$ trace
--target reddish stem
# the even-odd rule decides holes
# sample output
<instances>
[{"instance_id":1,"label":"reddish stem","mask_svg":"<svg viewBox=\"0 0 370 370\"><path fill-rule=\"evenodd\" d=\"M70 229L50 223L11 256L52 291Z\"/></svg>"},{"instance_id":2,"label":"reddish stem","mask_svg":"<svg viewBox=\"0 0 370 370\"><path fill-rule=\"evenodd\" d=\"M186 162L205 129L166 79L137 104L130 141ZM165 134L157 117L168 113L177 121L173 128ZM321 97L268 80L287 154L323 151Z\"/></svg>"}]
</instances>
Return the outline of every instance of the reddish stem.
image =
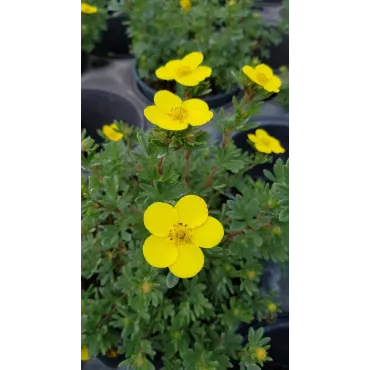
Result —
<instances>
[{"instance_id":1,"label":"reddish stem","mask_svg":"<svg viewBox=\"0 0 370 370\"><path fill-rule=\"evenodd\" d=\"M217 169L216 165L215 167L213 167L211 174L204 188L205 189L209 188L211 185Z\"/></svg>"},{"instance_id":2,"label":"reddish stem","mask_svg":"<svg viewBox=\"0 0 370 370\"><path fill-rule=\"evenodd\" d=\"M165 156L161 158L159 163L158 166L158 172L159 176L162 176L163 175L163 171Z\"/></svg>"}]
</instances>

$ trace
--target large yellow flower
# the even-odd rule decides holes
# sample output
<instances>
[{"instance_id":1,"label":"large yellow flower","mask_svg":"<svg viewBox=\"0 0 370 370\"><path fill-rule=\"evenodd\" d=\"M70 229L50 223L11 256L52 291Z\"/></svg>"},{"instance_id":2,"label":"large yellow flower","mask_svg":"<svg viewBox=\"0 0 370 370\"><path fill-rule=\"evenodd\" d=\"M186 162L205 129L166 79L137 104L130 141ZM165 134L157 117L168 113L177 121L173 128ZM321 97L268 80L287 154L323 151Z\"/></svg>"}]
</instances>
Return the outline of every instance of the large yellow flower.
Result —
<instances>
[{"instance_id":1,"label":"large yellow flower","mask_svg":"<svg viewBox=\"0 0 370 370\"><path fill-rule=\"evenodd\" d=\"M263 87L266 91L278 93L280 91L281 81L277 76L275 76L271 68L264 64L259 64L254 68L250 66L246 65L242 69L244 73L250 80L259 85Z\"/></svg>"},{"instance_id":2,"label":"large yellow flower","mask_svg":"<svg viewBox=\"0 0 370 370\"><path fill-rule=\"evenodd\" d=\"M122 139L123 138L123 134L118 131L119 130L118 126L114 123L111 123L113 124L103 126L102 130L104 134L109 140L114 141L118 141Z\"/></svg>"},{"instance_id":3,"label":"large yellow flower","mask_svg":"<svg viewBox=\"0 0 370 370\"><path fill-rule=\"evenodd\" d=\"M190 99L183 102L180 97L166 90L161 90L155 94L154 99L155 105L145 108L144 114L147 119L154 124L164 129L176 131L186 129L188 125L197 126L203 125L213 118L213 113L209 109L208 104L199 99Z\"/></svg>"},{"instance_id":4,"label":"large yellow flower","mask_svg":"<svg viewBox=\"0 0 370 370\"><path fill-rule=\"evenodd\" d=\"M144 243L143 250L144 257L149 264L157 268L164 268L169 267L172 274L180 278L190 278L198 274L204 264L204 255L200 248L210 248L214 247L220 243L224 235L224 230L222 224L216 219L208 215L207 205L203 199L194 195L188 195L181 198L174 207L169 204L160 202L155 203L148 207L144 214L144 223L146 228L150 231L152 235L148 237Z\"/></svg>"},{"instance_id":5,"label":"large yellow flower","mask_svg":"<svg viewBox=\"0 0 370 370\"><path fill-rule=\"evenodd\" d=\"M275 153L280 154L278 153L283 153L286 151L285 150L281 145L279 140L269 135L265 130L261 129L257 129L255 133L256 134L248 134L248 138L255 144L255 148L260 152L268 154Z\"/></svg>"},{"instance_id":6,"label":"large yellow flower","mask_svg":"<svg viewBox=\"0 0 370 370\"><path fill-rule=\"evenodd\" d=\"M87 347L85 346L84 345L81 349L81 361L87 361L89 360L89 356Z\"/></svg>"},{"instance_id":7,"label":"large yellow flower","mask_svg":"<svg viewBox=\"0 0 370 370\"><path fill-rule=\"evenodd\" d=\"M211 75L212 71L211 67L205 66L200 66L203 60L203 54L200 52L192 52L180 60L173 60L169 61L166 65L159 68L155 72L156 76L160 79L165 80L174 80L178 83L185 86L197 86L200 82L204 80Z\"/></svg>"},{"instance_id":8,"label":"large yellow flower","mask_svg":"<svg viewBox=\"0 0 370 370\"><path fill-rule=\"evenodd\" d=\"M97 7L90 5L86 3L82 2L81 5L81 12L85 13L86 14L93 14L97 12Z\"/></svg>"}]
</instances>

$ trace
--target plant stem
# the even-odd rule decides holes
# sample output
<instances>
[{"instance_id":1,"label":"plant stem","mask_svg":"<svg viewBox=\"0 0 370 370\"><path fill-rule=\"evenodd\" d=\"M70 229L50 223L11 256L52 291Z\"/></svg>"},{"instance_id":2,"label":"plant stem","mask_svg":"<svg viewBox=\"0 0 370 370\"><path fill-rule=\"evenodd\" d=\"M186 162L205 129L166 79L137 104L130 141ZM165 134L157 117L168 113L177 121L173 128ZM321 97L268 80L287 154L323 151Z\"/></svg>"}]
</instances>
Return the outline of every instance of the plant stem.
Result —
<instances>
[{"instance_id":1,"label":"plant stem","mask_svg":"<svg viewBox=\"0 0 370 370\"><path fill-rule=\"evenodd\" d=\"M163 174L163 170L165 158L165 156L163 156L160 160L160 161L157 168L158 170L159 177L160 176L164 175Z\"/></svg>"},{"instance_id":2,"label":"plant stem","mask_svg":"<svg viewBox=\"0 0 370 370\"><path fill-rule=\"evenodd\" d=\"M189 181L189 173L190 155L190 151L186 151L185 154L185 183L188 188L190 188Z\"/></svg>"},{"instance_id":3,"label":"plant stem","mask_svg":"<svg viewBox=\"0 0 370 370\"><path fill-rule=\"evenodd\" d=\"M112 210L108 208L98 201L92 199L93 202L99 206L99 208L103 208L109 211L110 211ZM114 211L120 215L123 219L125 219L124 214L120 211L118 207L114 208L113 211Z\"/></svg>"},{"instance_id":4,"label":"plant stem","mask_svg":"<svg viewBox=\"0 0 370 370\"><path fill-rule=\"evenodd\" d=\"M214 166L212 170L211 174L204 188L205 189L209 188L211 185L217 169L217 166Z\"/></svg>"}]
</instances>

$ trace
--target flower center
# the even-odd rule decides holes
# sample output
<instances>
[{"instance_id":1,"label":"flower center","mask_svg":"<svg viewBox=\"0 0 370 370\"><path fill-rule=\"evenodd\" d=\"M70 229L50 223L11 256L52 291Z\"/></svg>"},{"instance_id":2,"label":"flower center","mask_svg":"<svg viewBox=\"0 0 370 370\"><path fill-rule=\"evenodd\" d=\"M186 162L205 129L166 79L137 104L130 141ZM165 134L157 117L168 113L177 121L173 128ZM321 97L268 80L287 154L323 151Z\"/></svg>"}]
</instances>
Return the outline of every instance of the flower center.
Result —
<instances>
[{"instance_id":1,"label":"flower center","mask_svg":"<svg viewBox=\"0 0 370 370\"><path fill-rule=\"evenodd\" d=\"M264 82L265 84L268 80L267 76L265 74L261 73L257 73L257 77L256 75L258 81L263 84Z\"/></svg>"},{"instance_id":2,"label":"flower center","mask_svg":"<svg viewBox=\"0 0 370 370\"><path fill-rule=\"evenodd\" d=\"M265 137L261 139L260 139L262 144L269 147L271 143L271 140L269 138L265 138Z\"/></svg>"},{"instance_id":3,"label":"flower center","mask_svg":"<svg viewBox=\"0 0 370 370\"><path fill-rule=\"evenodd\" d=\"M182 77L183 76L185 76L191 73L192 71L192 70L189 66L185 65L178 67L177 70L177 74Z\"/></svg>"},{"instance_id":4,"label":"flower center","mask_svg":"<svg viewBox=\"0 0 370 370\"><path fill-rule=\"evenodd\" d=\"M187 110L180 106L176 106L178 107L173 107L168 114L172 119L182 121L186 118L188 114Z\"/></svg>"},{"instance_id":5,"label":"flower center","mask_svg":"<svg viewBox=\"0 0 370 370\"><path fill-rule=\"evenodd\" d=\"M170 230L169 237L172 242L177 245L177 244L186 243L191 241L191 229L187 226L189 225L184 225L181 223L179 223L174 225L172 229Z\"/></svg>"}]
</instances>

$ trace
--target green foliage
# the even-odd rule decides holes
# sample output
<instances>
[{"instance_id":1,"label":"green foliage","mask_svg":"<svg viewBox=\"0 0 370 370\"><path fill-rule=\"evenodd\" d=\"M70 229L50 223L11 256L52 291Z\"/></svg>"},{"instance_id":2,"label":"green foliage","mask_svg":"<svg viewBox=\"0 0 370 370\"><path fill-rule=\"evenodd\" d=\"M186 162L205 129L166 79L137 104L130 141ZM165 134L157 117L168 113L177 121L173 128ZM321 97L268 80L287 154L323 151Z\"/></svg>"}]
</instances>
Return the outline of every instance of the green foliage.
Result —
<instances>
[{"instance_id":1,"label":"green foliage","mask_svg":"<svg viewBox=\"0 0 370 370\"><path fill-rule=\"evenodd\" d=\"M164 0L126 0L125 5L125 10L130 16L129 34L132 38L133 52L137 59L137 65L140 76L145 79L153 80L154 72L158 67L173 59L178 59L193 51L201 51L205 57L204 64L213 68L212 85L222 91L230 89L234 83L232 76L232 71L240 71L242 65L250 64L253 57L260 55L267 58L269 53L268 46L272 43L277 43L281 42L280 31L265 25L261 17L258 17L252 7L254 0L238 0L232 5L228 5L219 0L191 0L192 6L187 14L180 6L177 0L170 1Z\"/></svg>"},{"instance_id":2,"label":"green foliage","mask_svg":"<svg viewBox=\"0 0 370 370\"><path fill-rule=\"evenodd\" d=\"M86 345L91 356L113 349L126 356L123 364L136 369L155 369L153 359L156 354L160 357L166 370L226 370L234 360L244 369L257 370L269 357L260 360L256 354L257 347L268 350L268 339L263 336L263 330L250 331L243 347L243 336L237 333L240 324L271 317L267 307L273 300L273 292L263 293L260 281L266 261L288 262L288 247L285 241L288 229L288 164L278 160L272 172L265 175L275 182L271 186L261 181L252 181L247 172L260 162L271 161L270 157L260 153L253 155L241 152L232 142L232 134L251 127L250 118L262 103L254 100L247 105L244 99L233 101L235 111L229 118L219 113L213 122L223 136L220 144L210 141L208 135L197 127L180 131L167 131L156 128L145 132L134 130L122 122L116 122L124 136L121 141L104 143L101 149L83 133L81 141L82 162L81 191L82 215L81 227L82 241L82 300L81 305L82 345ZM225 235L218 247L204 250L205 264L199 274L190 279L179 279L168 273L168 269L157 269L150 266L143 257L142 246L149 233L143 224L143 215L148 205L159 201L173 204L186 194L200 195L207 202L210 214L223 224Z\"/></svg>"},{"instance_id":3,"label":"green foliage","mask_svg":"<svg viewBox=\"0 0 370 370\"><path fill-rule=\"evenodd\" d=\"M277 99L281 104L282 102L283 107L289 112L289 72L288 68L284 67L280 67L280 78L282 82L282 85L280 89L280 93L278 94Z\"/></svg>"}]
</instances>

